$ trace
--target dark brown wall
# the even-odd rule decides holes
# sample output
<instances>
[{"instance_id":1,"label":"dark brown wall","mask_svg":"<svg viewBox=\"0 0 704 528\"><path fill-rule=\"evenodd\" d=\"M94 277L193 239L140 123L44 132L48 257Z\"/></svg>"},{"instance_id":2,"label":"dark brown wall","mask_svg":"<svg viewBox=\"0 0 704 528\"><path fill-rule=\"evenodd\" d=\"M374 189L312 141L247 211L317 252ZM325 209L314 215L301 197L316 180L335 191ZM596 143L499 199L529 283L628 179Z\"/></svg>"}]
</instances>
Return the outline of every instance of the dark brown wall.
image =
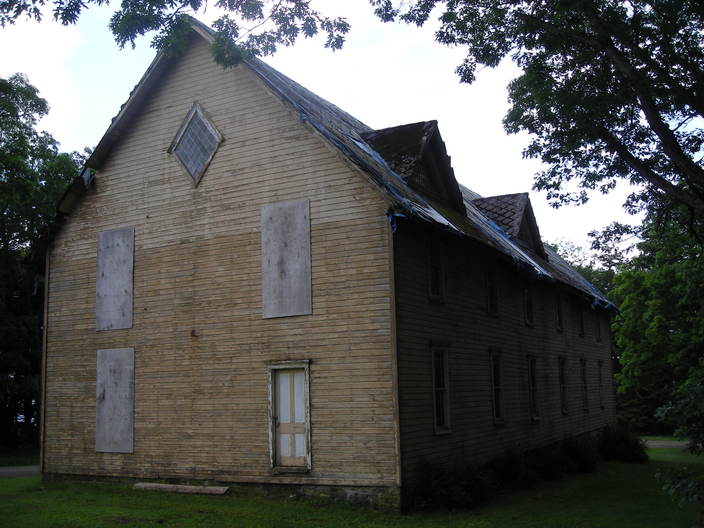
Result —
<instances>
[{"instance_id":1,"label":"dark brown wall","mask_svg":"<svg viewBox=\"0 0 704 528\"><path fill-rule=\"evenodd\" d=\"M595 430L612 421L614 405L607 312L592 310L587 300L576 295L576 291L522 271L507 258L481 244L431 230L424 225L408 222L401 225L394 236L402 471L403 488L412 494L419 483L421 462L425 459L441 465L455 465L461 462L480 462L511 449L524 450L560 440L568 436ZM446 343L449 348L449 371L451 432L443 435L434 434L430 346L432 342ZM443 302L430 301L428 294L428 248L431 234L440 239L445 258L445 297ZM489 347L501 350L504 424L494 424L490 387ZM537 357L537 386L540 421L531 420L528 400L527 355ZM494 266L498 288L498 310L495 316L486 313L484 276L487 266ZM558 359L566 356L569 413L561 412L558 375ZM530 286L533 293L534 327L525 325L523 295L525 286ZM580 357L587 361L589 400L588 411L583 410L580 374ZM555 298L559 290L563 300L563 332L556 331ZM603 409L599 404L597 363L603 361ZM583 338L578 335L578 309L584 310L585 332ZM596 326L597 317L601 323L601 342L597 341Z\"/></svg>"}]
</instances>

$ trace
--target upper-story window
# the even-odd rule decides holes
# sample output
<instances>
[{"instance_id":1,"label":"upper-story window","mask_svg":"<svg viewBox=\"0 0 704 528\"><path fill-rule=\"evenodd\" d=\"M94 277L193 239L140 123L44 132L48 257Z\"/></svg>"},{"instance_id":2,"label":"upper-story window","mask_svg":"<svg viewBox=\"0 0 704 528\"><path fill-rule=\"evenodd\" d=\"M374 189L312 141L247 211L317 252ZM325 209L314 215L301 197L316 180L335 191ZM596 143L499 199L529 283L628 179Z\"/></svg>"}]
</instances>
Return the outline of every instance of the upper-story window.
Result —
<instances>
[{"instance_id":1,"label":"upper-story window","mask_svg":"<svg viewBox=\"0 0 704 528\"><path fill-rule=\"evenodd\" d=\"M442 250L442 244L436 239L431 236L429 244L428 261L428 294L431 300L440 301L444 300L445 290L445 274Z\"/></svg>"},{"instance_id":2,"label":"upper-story window","mask_svg":"<svg viewBox=\"0 0 704 528\"><path fill-rule=\"evenodd\" d=\"M599 313L597 312L595 315L594 319L595 325L595 337L597 342L601 342L602 340L601 318Z\"/></svg>"},{"instance_id":3,"label":"upper-story window","mask_svg":"<svg viewBox=\"0 0 704 528\"><path fill-rule=\"evenodd\" d=\"M488 314L493 315L498 315L498 288L496 278L496 274L493 268L487 267L485 271L485 307Z\"/></svg>"},{"instance_id":4,"label":"upper-story window","mask_svg":"<svg viewBox=\"0 0 704 528\"><path fill-rule=\"evenodd\" d=\"M450 409L448 355L447 350L443 347L432 346L431 350L432 362L433 390L434 422L434 430L436 434L440 434L450 432Z\"/></svg>"},{"instance_id":5,"label":"upper-story window","mask_svg":"<svg viewBox=\"0 0 704 528\"><path fill-rule=\"evenodd\" d=\"M555 298L555 327L558 332L562 332L564 327L563 323L563 319L562 300L560 295L556 293Z\"/></svg>"},{"instance_id":6,"label":"upper-story window","mask_svg":"<svg viewBox=\"0 0 704 528\"><path fill-rule=\"evenodd\" d=\"M534 304L532 290L526 286L523 293L523 304L524 322L526 326L534 326Z\"/></svg>"},{"instance_id":7,"label":"upper-story window","mask_svg":"<svg viewBox=\"0 0 704 528\"><path fill-rule=\"evenodd\" d=\"M577 322L577 329L579 337L584 337L585 333L584 314L582 307L578 305L576 308Z\"/></svg>"},{"instance_id":8,"label":"upper-story window","mask_svg":"<svg viewBox=\"0 0 704 528\"><path fill-rule=\"evenodd\" d=\"M174 153L179 161L197 186L222 140L222 136L206 117L200 105L195 103L184 120L168 152Z\"/></svg>"}]
</instances>

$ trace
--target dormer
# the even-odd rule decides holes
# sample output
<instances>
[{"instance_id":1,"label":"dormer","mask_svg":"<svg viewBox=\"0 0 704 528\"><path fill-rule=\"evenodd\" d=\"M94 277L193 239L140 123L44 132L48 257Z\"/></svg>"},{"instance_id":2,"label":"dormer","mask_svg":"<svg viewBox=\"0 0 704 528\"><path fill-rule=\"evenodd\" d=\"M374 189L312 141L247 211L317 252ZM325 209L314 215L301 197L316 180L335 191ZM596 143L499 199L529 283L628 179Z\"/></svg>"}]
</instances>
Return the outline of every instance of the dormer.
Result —
<instances>
[{"instance_id":1,"label":"dormer","mask_svg":"<svg viewBox=\"0 0 704 528\"><path fill-rule=\"evenodd\" d=\"M543 246L539 230L528 195L528 193L519 193L473 199L472 204L476 206L483 214L495 222L506 234L523 248L547 260L547 255Z\"/></svg>"},{"instance_id":2,"label":"dormer","mask_svg":"<svg viewBox=\"0 0 704 528\"><path fill-rule=\"evenodd\" d=\"M426 121L362 133L362 137L412 189L425 197L442 204L464 215L466 214L461 192L455 177L449 157L437 126L437 121Z\"/></svg>"}]
</instances>

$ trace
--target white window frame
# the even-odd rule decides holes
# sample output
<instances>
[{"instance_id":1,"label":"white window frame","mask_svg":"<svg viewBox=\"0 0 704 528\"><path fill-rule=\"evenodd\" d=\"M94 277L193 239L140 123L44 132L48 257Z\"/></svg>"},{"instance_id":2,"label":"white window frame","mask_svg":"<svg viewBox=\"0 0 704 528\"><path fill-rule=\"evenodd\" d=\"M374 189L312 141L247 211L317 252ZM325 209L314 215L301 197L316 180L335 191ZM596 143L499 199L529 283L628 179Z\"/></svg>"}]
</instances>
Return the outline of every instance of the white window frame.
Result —
<instances>
[{"instance_id":1,"label":"white window frame","mask_svg":"<svg viewBox=\"0 0 704 528\"><path fill-rule=\"evenodd\" d=\"M312 468L312 459L310 413L310 360L286 360L282 361L271 361L267 366L268 415L270 466L273 473L303 473L310 472ZM277 465L276 460L277 456L276 427L275 419L276 415L275 382L275 371L280 370L304 370L304 396L306 449L304 465L299 467Z\"/></svg>"},{"instance_id":2,"label":"white window frame","mask_svg":"<svg viewBox=\"0 0 704 528\"><path fill-rule=\"evenodd\" d=\"M450 394L448 350L446 346L438 345L431 345L431 365L432 387L433 423L434 434L438 435L447 434L451 432L450 411ZM437 354L441 354L443 359L443 373L444 387L436 387L436 363L435 359ZM437 405L438 392L442 391L442 395L444 406L444 425L438 426Z\"/></svg>"}]
</instances>

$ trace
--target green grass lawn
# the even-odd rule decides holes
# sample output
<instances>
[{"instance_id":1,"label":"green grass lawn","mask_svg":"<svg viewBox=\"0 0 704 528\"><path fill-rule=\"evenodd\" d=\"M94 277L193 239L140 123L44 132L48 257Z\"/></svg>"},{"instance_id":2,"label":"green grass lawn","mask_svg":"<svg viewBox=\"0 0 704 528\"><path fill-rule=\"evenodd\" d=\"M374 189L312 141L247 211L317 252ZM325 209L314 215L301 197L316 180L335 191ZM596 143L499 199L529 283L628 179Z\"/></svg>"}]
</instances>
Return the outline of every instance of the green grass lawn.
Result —
<instances>
[{"instance_id":1,"label":"green grass lawn","mask_svg":"<svg viewBox=\"0 0 704 528\"><path fill-rule=\"evenodd\" d=\"M691 526L695 517L694 508L680 509L662 492L653 475L659 469L683 465L704 464L703 460L678 449L649 449L652 461L646 465L603 464L597 473L570 477L560 481L541 484L534 489L501 497L489 506L467 512L441 512L419 513L404 516L376 512L360 507L330 503L322 500L267 499L258 497L230 495L220 497L179 495L156 492L133 491L128 485L100 483L57 483L41 484L39 478L0 479L0 524L4 527L175 527L269 527L284 528L296 526L325 527L377 527L556 528L685 528Z\"/></svg>"},{"instance_id":2,"label":"green grass lawn","mask_svg":"<svg viewBox=\"0 0 704 528\"><path fill-rule=\"evenodd\" d=\"M15 449L0 448L0 467L12 466L39 465L39 448L13 448Z\"/></svg>"}]
</instances>

